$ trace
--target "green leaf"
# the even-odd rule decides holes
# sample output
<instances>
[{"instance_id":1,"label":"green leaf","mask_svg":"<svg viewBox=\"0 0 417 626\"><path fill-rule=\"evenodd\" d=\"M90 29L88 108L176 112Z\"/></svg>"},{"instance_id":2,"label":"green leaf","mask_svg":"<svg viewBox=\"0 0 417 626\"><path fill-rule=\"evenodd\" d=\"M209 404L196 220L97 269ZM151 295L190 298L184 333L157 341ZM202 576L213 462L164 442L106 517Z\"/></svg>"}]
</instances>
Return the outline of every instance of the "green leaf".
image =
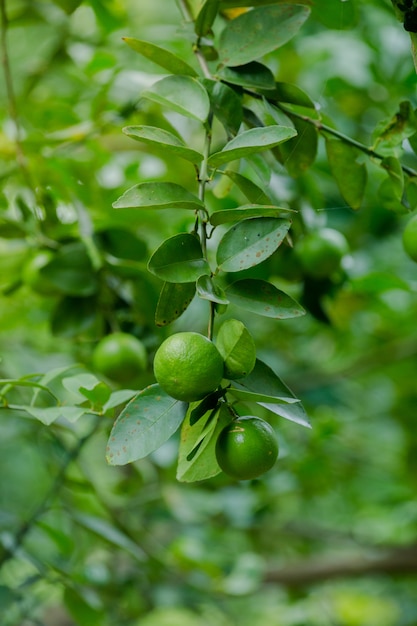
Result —
<instances>
[{"instance_id":1,"label":"green leaf","mask_svg":"<svg viewBox=\"0 0 417 626\"><path fill-rule=\"evenodd\" d=\"M184 61L172 53L152 43L128 37L122 39L134 50L140 54L168 71L169 73L193 77L197 76L197 72L189 65Z\"/></svg>"},{"instance_id":2,"label":"green leaf","mask_svg":"<svg viewBox=\"0 0 417 626\"><path fill-rule=\"evenodd\" d=\"M202 83L208 93L213 113L222 124L227 132L233 135L237 134L243 119L242 103L240 98L234 90L219 81L208 79L202 79Z\"/></svg>"},{"instance_id":3,"label":"green leaf","mask_svg":"<svg viewBox=\"0 0 417 626\"><path fill-rule=\"evenodd\" d=\"M279 161L284 164L291 177L295 178L304 174L309 167L314 163L317 154L318 138L318 134L315 127L309 123L292 117L292 121L297 132L297 136L284 143L276 149L279 154Z\"/></svg>"},{"instance_id":4,"label":"green leaf","mask_svg":"<svg viewBox=\"0 0 417 626\"><path fill-rule=\"evenodd\" d=\"M187 409L187 403L177 401L165 393L158 384L153 384L140 392L128 404L120 414L115 423L110 434L106 454L107 462L111 465L123 465L144 457L157 449L171 437L179 427L185 416Z\"/></svg>"},{"instance_id":5,"label":"green leaf","mask_svg":"<svg viewBox=\"0 0 417 626\"><path fill-rule=\"evenodd\" d=\"M198 238L195 235L187 233L181 233L164 241L154 253L150 259L148 265L149 271L159 278L167 282L174 283L187 283L194 282L203 274L210 273L210 269L206 260L203 256L201 245Z\"/></svg>"},{"instance_id":6,"label":"green leaf","mask_svg":"<svg viewBox=\"0 0 417 626\"><path fill-rule=\"evenodd\" d=\"M189 410L182 426L177 471L177 479L182 482L193 482L207 479L216 475L221 471L216 459L215 451L215 447L218 436L225 426L231 422L232 417L226 407L221 407L221 409L207 412L206 417L202 417L191 425L190 420L193 410Z\"/></svg>"},{"instance_id":7,"label":"green leaf","mask_svg":"<svg viewBox=\"0 0 417 626\"><path fill-rule=\"evenodd\" d=\"M290 217L290 213L295 213L297 212L287 208L278 207L273 205L248 204L250 205L243 205L234 209L228 209L216 211L210 216L210 222L213 226L217 226L226 223L239 221L254 217L264 217L275 218Z\"/></svg>"},{"instance_id":8,"label":"green leaf","mask_svg":"<svg viewBox=\"0 0 417 626\"><path fill-rule=\"evenodd\" d=\"M379 152L382 156L401 156L402 150L402 144L404 140L415 134L417 130L417 115L409 101L404 101L400 103L398 111L390 118L382 121L377 126L373 134L374 142L373 148Z\"/></svg>"},{"instance_id":9,"label":"green leaf","mask_svg":"<svg viewBox=\"0 0 417 626\"><path fill-rule=\"evenodd\" d=\"M27 405L19 407L46 425L49 425L58 419L62 418L72 423L76 422L80 417L88 413L88 410L80 407L74 406L42 407L42 408Z\"/></svg>"},{"instance_id":10,"label":"green leaf","mask_svg":"<svg viewBox=\"0 0 417 626\"><path fill-rule=\"evenodd\" d=\"M213 280L209 275L204 274L198 278L196 286L197 286L197 292L200 298L213 302L226 305L229 304L229 300L226 297L224 292Z\"/></svg>"},{"instance_id":11,"label":"green leaf","mask_svg":"<svg viewBox=\"0 0 417 626\"><path fill-rule=\"evenodd\" d=\"M195 33L200 37L207 35L210 31L213 24L218 13L219 6L220 0L206 0L199 12L196 18L195 23Z\"/></svg>"},{"instance_id":12,"label":"green leaf","mask_svg":"<svg viewBox=\"0 0 417 626\"><path fill-rule=\"evenodd\" d=\"M356 25L358 18L358 11L356 5L356 0L338 1L337 0L330 2L327 0L314 0L312 11L312 14L315 19L324 24L327 28L343 30L352 28Z\"/></svg>"},{"instance_id":13,"label":"green leaf","mask_svg":"<svg viewBox=\"0 0 417 626\"><path fill-rule=\"evenodd\" d=\"M265 193L261 188L248 178L232 170L227 170L223 173L228 176L237 186L247 198L251 203L271 205L271 200Z\"/></svg>"},{"instance_id":14,"label":"green leaf","mask_svg":"<svg viewBox=\"0 0 417 626\"><path fill-rule=\"evenodd\" d=\"M100 626L103 622L104 617L104 612L91 604L87 600L80 592L68 586L66 586L64 590L63 599L65 606L69 613L79 626Z\"/></svg>"},{"instance_id":15,"label":"green leaf","mask_svg":"<svg viewBox=\"0 0 417 626\"><path fill-rule=\"evenodd\" d=\"M68 296L64 296L57 304L52 313L52 316L50 321L52 333L57 336L69 339L98 328L100 328L102 320L101 312L98 309L96 296L87 298Z\"/></svg>"},{"instance_id":16,"label":"green leaf","mask_svg":"<svg viewBox=\"0 0 417 626\"><path fill-rule=\"evenodd\" d=\"M222 80L232 84L251 89L259 89L268 91L275 89L275 80L272 71L266 66L253 60L252 62L234 67L221 67L217 73L217 76Z\"/></svg>"},{"instance_id":17,"label":"green leaf","mask_svg":"<svg viewBox=\"0 0 417 626\"><path fill-rule=\"evenodd\" d=\"M252 267L260 263L270 256L280 245L286 236L291 225L291 221L275 218L260 218L243 220L227 231L219 243L217 251L217 263L219 268L226 272L235 272Z\"/></svg>"},{"instance_id":18,"label":"green leaf","mask_svg":"<svg viewBox=\"0 0 417 626\"><path fill-rule=\"evenodd\" d=\"M291 297L280 290L270 283L260 279L245 279L234 282L226 288L226 294L230 302L244 309L263 316L278 319L287 319L301 316L305 314L305 310Z\"/></svg>"},{"instance_id":19,"label":"green leaf","mask_svg":"<svg viewBox=\"0 0 417 626\"><path fill-rule=\"evenodd\" d=\"M131 138L144 143L155 146L164 151L180 157L193 163L200 163L203 159L203 155L196 151L186 146L182 140L172 133L163 129L155 127L142 125L130 126L123 128L124 133Z\"/></svg>"},{"instance_id":20,"label":"green leaf","mask_svg":"<svg viewBox=\"0 0 417 626\"><path fill-rule=\"evenodd\" d=\"M156 82L148 89L141 93L141 98L147 98L180 114L190 118L195 119L203 123L207 120L210 109L210 103L208 95L201 83L189 76L168 76Z\"/></svg>"},{"instance_id":21,"label":"green leaf","mask_svg":"<svg viewBox=\"0 0 417 626\"><path fill-rule=\"evenodd\" d=\"M352 209L359 209L363 200L367 179L367 172L365 164L356 162L358 151L353 147L340 140L327 138L326 136L326 149L330 167L340 192L344 199Z\"/></svg>"},{"instance_id":22,"label":"green leaf","mask_svg":"<svg viewBox=\"0 0 417 626\"><path fill-rule=\"evenodd\" d=\"M281 4L277 6L272 5L251 10L230 21L220 34L218 50L222 65L235 66L244 64L254 60L282 46L294 36L308 17L310 12L308 7L300 5Z\"/></svg>"},{"instance_id":23,"label":"green leaf","mask_svg":"<svg viewBox=\"0 0 417 626\"><path fill-rule=\"evenodd\" d=\"M255 366L250 375L238 382L233 381L233 387L231 391L233 394L237 390L247 391L274 399L276 400L273 402L256 401L263 406L272 412L306 427L311 428L310 423L303 407L299 400L295 397L293 393L270 367L259 359L257 359ZM287 398L287 403L283 403Z\"/></svg>"},{"instance_id":24,"label":"green leaf","mask_svg":"<svg viewBox=\"0 0 417 626\"><path fill-rule=\"evenodd\" d=\"M103 407L103 411L106 412L119 406L127 402L137 395L137 390L129 390L123 389L121 390L117 390L111 393L111 395L108 400Z\"/></svg>"},{"instance_id":25,"label":"green leaf","mask_svg":"<svg viewBox=\"0 0 417 626\"><path fill-rule=\"evenodd\" d=\"M194 297L196 289L195 281L188 283L175 283L165 282L161 290L155 313L155 322L156 326L160 327L168 325L181 316L183 312L187 309Z\"/></svg>"},{"instance_id":26,"label":"green leaf","mask_svg":"<svg viewBox=\"0 0 417 626\"><path fill-rule=\"evenodd\" d=\"M97 291L98 285L98 280L89 255L83 243L79 242L75 242L63 246L57 251L51 261L46 265L40 269L40 273L49 281L62 293L74 296L80 296L85 297L91 295Z\"/></svg>"},{"instance_id":27,"label":"green leaf","mask_svg":"<svg viewBox=\"0 0 417 626\"><path fill-rule=\"evenodd\" d=\"M109 387L92 374L88 373L82 373L72 376L66 377L62 379L62 384L64 388L72 393L77 398L79 402L84 402L86 398L90 399L94 398L103 400L102 404L108 401L111 391Z\"/></svg>"},{"instance_id":28,"label":"green leaf","mask_svg":"<svg viewBox=\"0 0 417 626\"><path fill-rule=\"evenodd\" d=\"M293 128L282 126L273 125L262 128L255 128L242 132L225 145L222 151L213 154L209 157L208 162L209 166L215 168L225 163L265 150L269 149L295 136L296 132Z\"/></svg>"},{"instance_id":29,"label":"green leaf","mask_svg":"<svg viewBox=\"0 0 417 626\"><path fill-rule=\"evenodd\" d=\"M195 211L204 208L204 204L199 199L199 198L177 183L167 182L144 182L136 185L127 190L118 200L113 203L113 208L131 208L154 209L165 209L172 208L192 210Z\"/></svg>"},{"instance_id":30,"label":"green leaf","mask_svg":"<svg viewBox=\"0 0 417 626\"><path fill-rule=\"evenodd\" d=\"M384 158L381 162L381 167L386 171L388 175L387 179L383 181L379 189L379 194L388 205L393 201L395 204L402 201L404 190L404 173L399 159L392 156Z\"/></svg>"},{"instance_id":31,"label":"green leaf","mask_svg":"<svg viewBox=\"0 0 417 626\"><path fill-rule=\"evenodd\" d=\"M268 94L268 96L282 103L295 105L296 106L316 110L313 100L299 87L290 83L282 82L275 82L275 89L273 94Z\"/></svg>"}]
</instances>

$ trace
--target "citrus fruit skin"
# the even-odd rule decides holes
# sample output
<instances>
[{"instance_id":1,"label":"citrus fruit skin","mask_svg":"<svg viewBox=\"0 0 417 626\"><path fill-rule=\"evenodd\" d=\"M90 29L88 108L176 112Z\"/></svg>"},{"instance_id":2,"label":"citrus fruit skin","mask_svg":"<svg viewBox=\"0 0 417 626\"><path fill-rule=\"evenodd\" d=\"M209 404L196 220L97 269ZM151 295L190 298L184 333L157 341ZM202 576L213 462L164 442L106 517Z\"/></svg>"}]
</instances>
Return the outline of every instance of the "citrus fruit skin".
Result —
<instances>
[{"instance_id":1,"label":"citrus fruit skin","mask_svg":"<svg viewBox=\"0 0 417 626\"><path fill-rule=\"evenodd\" d=\"M50 250L44 249L46 250L39 250L28 260L23 269L22 278L23 282L35 292L41 295L52 295L56 293L57 289L55 285L49 281L47 277L43 276L41 272L42 268L46 266L54 257L54 253Z\"/></svg>"},{"instance_id":2,"label":"citrus fruit skin","mask_svg":"<svg viewBox=\"0 0 417 626\"><path fill-rule=\"evenodd\" d=\"M227 474L237 479L242 480L254 479L271 469L275 463L278 456L279 447L274 431L268 422L255 416L244 416L236 419L223 429L218 438L215 449L217 462L222 470Z\"/></svg>"},{"instance_id":3,"label":"citrus fruit skin","mask_svg":"<svg viewBox=\"0 0 417 626\"><path fill-rule=\"evenodd\" d=\"M181 332L170 336L163 342L156 352L154 360L154 373L157 381L165 392L172 397L178 400L189 402L200 400L216 389L223 378L224 366L223 360L215 345L206 337L196 332Z\"/></svg>"},{"instance_id":4,"label":"citrus fruit skin","mask_svg":"<svg viewBox=\"0 0 417 626\"><path fill-rule=\"evenodd\" d=\"M248 330L240 320L232 319L228 319L220 326L216 340L216 345L224 361L224 376L229 379L236 380L244 377L250 374L255 365L256 359L256 348L254 340Z\"/></svg>"},{"instance_id":5,"label":"citrus fruit skin","mask_svg":"<svg viewBox=\"0 0 417 626\"><path fill-rule=\"evenodd\" d=\"M417 262L417 215L414 215L408 222L403 232L403 245L404 249L407 254L413 261Z\"/></svg>"},{"instance_id":6,"label":"citrus fruit skin","mask_svg":"<svg viewBox=\"0 0 417 626\"><path fill-rule=\"evenodd\" d=\"M327 277L340 269L342 258L349 252L349 247L346 239L342 233L332 228L325 228L319 231L313 231L304 236L298 243L295 248L296 253L306 274L318 279Z\"/></svg>"},{"instance_id":7,"label":"citrus fruit skin","mask_svg":"<svg viewBox=\"0 0 417 626\"><path fill-rule=\"evenodd\" d=\"M129 333L119 332L115 332L101 339L93 351L92 362L94 369L108 378L114 381L123 384L133 383L143 371L144 372L147 366L147 354L146 349L141 341Z\"/></svg>"}]
</instances>

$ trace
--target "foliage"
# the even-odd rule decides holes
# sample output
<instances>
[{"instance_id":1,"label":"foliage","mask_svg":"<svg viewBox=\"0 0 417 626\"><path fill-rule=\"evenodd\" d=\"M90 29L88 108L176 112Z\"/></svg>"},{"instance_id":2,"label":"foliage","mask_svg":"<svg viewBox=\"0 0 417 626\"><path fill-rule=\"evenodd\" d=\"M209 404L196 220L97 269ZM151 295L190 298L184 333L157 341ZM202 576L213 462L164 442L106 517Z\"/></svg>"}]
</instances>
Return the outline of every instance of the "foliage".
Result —
<instances>
[{"instance_id":1,"label":"foliage","mask_svg":"<svg viewBox=\"0 0 417 626\"><path fill-rule=\"evenodd\" d=\"M201 0L176 3L80 0L1 2L5 82L0 84L2 119L0 139L0 279L2 439L0 461L4 478L0 491L0 613L2 624L137 624L280 624L407 625L416 622L414 579L385 577L323 582L318 589L310 589L310 559L344 559L367 556L381 564L381 552L416 543L414 406L415 402L415 265L402 250L401 233L416 207L416 80L409 40L412 7L371 0L366 2ZM216 341L219 333L226 356L237 347L242 327L255 340L257 360L250 374L227 381L200 403L178 403L161 391L152 374L152 357L164 338L181 330L203 332ZM272 424L281 445L277 467L259 481L238 484L218 471L214 443L234 412L244 415L249 410ZM142 341L150 358L134 389L124 389L93 370L93 350L104 336L121 330ZM315 278L296 255L304 236L328 228L341 231L351 246L336 272ZM242 325L231 349L219 329L236 317ZM298 587L292 583L289 564L300 562Z\"/></svg>"}]
</instances>

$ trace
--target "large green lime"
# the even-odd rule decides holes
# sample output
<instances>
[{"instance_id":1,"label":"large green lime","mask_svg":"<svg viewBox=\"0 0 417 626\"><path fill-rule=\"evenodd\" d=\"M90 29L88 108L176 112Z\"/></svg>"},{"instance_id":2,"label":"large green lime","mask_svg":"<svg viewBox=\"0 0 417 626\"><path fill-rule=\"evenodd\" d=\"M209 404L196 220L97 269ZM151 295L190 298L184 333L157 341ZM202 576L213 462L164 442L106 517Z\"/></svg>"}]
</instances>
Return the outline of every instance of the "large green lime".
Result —
<instances>
[{"instance_id":1,"label":"large green lime","mask_svg":"<svg viewBox=\"0 0 417 626\"><path fill-rule=\"evenodd\" d=\"M155 354L154 365L154 373L157 381L165 392L176 399L188 402L200 400L217 388L222 380L224 368L223 360L215 345L206 337L196 332L181 332L168 337L161 345Z\"/></svg>"},{"instance_id":2,"label":"large green lime","mask_svg":"<svg viewBox=\"0 0 417 626\"><path fill-rule=\"evenodd\" d=\"M278 443L274 431L268 422L255 416L247 416L236 419L222 430L216 443L216 458L221 469L227 474L240 480L253 479L263 474L273 467L278 456Z\"/></svg>"}]
</instances>

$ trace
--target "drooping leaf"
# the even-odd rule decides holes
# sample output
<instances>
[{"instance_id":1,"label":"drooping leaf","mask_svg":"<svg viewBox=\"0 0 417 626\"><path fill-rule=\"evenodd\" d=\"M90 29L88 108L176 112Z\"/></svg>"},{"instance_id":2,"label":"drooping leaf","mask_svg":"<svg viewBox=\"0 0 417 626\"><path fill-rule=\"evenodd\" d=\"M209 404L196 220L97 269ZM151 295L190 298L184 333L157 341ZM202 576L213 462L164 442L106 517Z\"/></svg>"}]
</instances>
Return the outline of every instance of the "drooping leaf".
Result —
<instances>
[{"instance_id":1,"label":"drooping leaf","mask_svg":"<svg viewBox=\"0 0 417 626\"><path fill-rule=\"evenodd\" d=\"M206 0L199 12L195 20L195 33L200 37L207 35L210 31L213 24L218 13L219 6L220 0Z\"/></svg>"},{"instance_id":2,"label":"drooping leaf","mask_svg":"<svg viewBox=\"0 0 417 626\"><path fill-rule=\"evenodd\" d=\"M262 128L255 128L242 132L225 145L221 151L213 154L209 157L208 162L210 167L216 168L225 163L262 151L269 149L295 136L296 132L293 128L289 127L275 125Z\"/></svg>"},{"instance_id":3,"label":"drooping leaf","mask_svg":"<svg viewBox=\"0 0 417 626\"><path fill-rule=\"evenodd\" d=\"M281 4L256 8L241 15L228 23L221 33L218 47L221 65L236 66L251 62L283 45L293 37L308 17L310 12L309 8L301 5Z\"/></svg>"},{"instance_id":4,"label":"drooping leaf","mask_svg":"<svg viewBox=\"0 0 417 626\"><path fill-rule=\"evenodd\" d=\"M120 414L115 423L110 434L106 455L107 462L111 465L123 465L144 457L157 449L170 438L179 427L185 416L188 404L175 400L164 392L157 383L139 392L136 397L132 399Z\"/></svg>"},{"instance_id":5,"label":"drooping leaf","mask_svg":"<svg viewBox=\"0 0 417 626\"><path fill-rule=\"evenodd\" d=\"M186 283L195 282L200 275L210 273L210 269L206 260L203 255L202 249L199 240L195 235L188 233L180 233L164 241L154 253L150 259L148 265L149 271L166 282L177 283Z\"/></svg>"},{"instance_id":6,"label":"drooping leaf","mask_svg":"<svg viewBox=\"0 0 417 626\"><path fill-rule=\"evenodd\" d=\"M226 294L230 302L244 309L263 316L278 319L287 319L301 316L305 314L304 310L292 297L278 289L272 284L266 281L259 279L244 279L235 282L228 286L226 290Z\"/></svg>"},{"instance_id":7,"label":"drooping leaf","mask_svg":"<svg viewBox=\"0 0 417 626\"><path fill-rule=\"evenodd\" d=\"M282 218L284 217L288 218L291 214L297 212L290 209L272 205L253 204L243 205L234 209L230 209L220 210L212 213L210 217L210 222L214 227L224 223L235 222L250 218L257 217Z\"/></svg>"},{"instance_id":8,"label":"drooping leaf","mask_svg":"<svg viewBox=\"0 0 417 626\"><path fill-rule=\"evenodd\" d=\"M248 178L232 170L227 170L223 173L228 176L237 186L247 198L251 203L258 204L262 204L271 205L271 200L265 193L258 185Z\"/></svg>"},{"instance_id":9,"label":"drooping leaf","mask_svg":"<svg viewBox=\"0 0 417 626\"><path fill-rule=\"evenodd\" d=\"M203 155L196 151L186 146L184 142L178 137L172 133L161 128L142 125L130 126L123 128L123 132L132 139L157 147L165 152L171 153L193 163L200 163L203 159Z\"/></svg>"},{"instance_id":10,"label":"drooping leaf","mask_svg":"<svg viewBox=\"0 0 417 626\"><path fill-rule=\"evenodd\" d=\"M217 75L220 79L232 84L251 89L270 90L275 90L275 80L272 71L265 65L255 61L252 62L234 67L225 66L220 68Z\"/></svg>"},{"instance_id":11,"label":"drooping leaf","mask_svg":"<svg viewBox=\"0 0 417 626\"><path fill-rule=\"evenodd\" d=\"M197 76L197 72L187 63L180 58L169 51L152 43L129 37L126 37L122 39L134 50L143 56L152 61L172 74L185 75L193 77Z\"/></svg>"},{"instance_id":12,"label":"drooping leaf","mask_svg":"<svg viewBox=\"0 0 417 626\"><path fill-rule=\"evenodd\" d=\"M219 243L217 251L217 264L220 269L227 272L235 272L252 267L260 263L270 256L279 246L286 236L291 225L291 221L275 218L251 218L240 222L227 231Z\"/></svg>"},{"instance_id":13,"label":"drooping leaf","mask_svg":"<svg viewBox=\"0 0 417 626\"><path fill-rule=\"evenodd\" d=\"M326 149L330 167L340 192L344 199L352 209L359 209L363 200L367 179L367 172L365 164L357 162L358 151L355 148L340 140L326 137Z\"/></svg>"},{"instance_id":14,"label":"drooping leaf","mask_svg":"<svg viewBox=\"0 0 417 626\"><path fill-rule=\"evenodd\" d=\"M199 81L189 76L175 76L171 75L163 78L155 83L148 89L141 93L141 97L149 99L176 112L189 118L195 119L203 123L206 121L210 110L210 102L206 91Z\"/></svg>"},{"instance_id":15,"label":"drooping leaf","mask_svg":"<svg viewBox=\"0 0 417 626\"><path fill-rule=\"evenodd\" d=\"M195 282L185 283L175 283L165 282L161 290L155 313L155 324L159 327L166 326L182 315L182 314L188 307L194 297L196 289Z\"/></svg>"},{"instance_id":16,"label":"drooping leaf","mask_svg":"<svg viewBox=\"0 0 417 626\"><path fill-rule=\"evenodd\" d=\"M233 135L237 134L241 124L243 117L241 98L237 95L235 91L223 83L219 81L208 79L204 79L201 81L208 93L213 113L222 124L227 132Z\"/></svg>"},{"instance_id":17,"label":"drooping leaf","mask_svg":"<svg viewBox=\"0 0 417 626\"><path fill-rule=\"evenodd\" d=\"M276 100L281 103L290 104L309 109L315 110L315 105L312 99L298 86L290 83L282 82L275 82L275 89L273 94L268 94L268 97Z\"/></svg>"},{"instance_id":18,"label":"drooping leaf","mask_svg":"<svg viewBox=\"0 0 417 626\"><path fill-rule=\"evenodd\" d=\"M303 175L306 171L314 162L317 154L318 138L318 134L316 129L312 124L296 118L291 118L297 132L297 136L284 143L280 146L276 148L280 162L284 164L290 176L294 178Z\"/></svg>"},{"instance_id":19,"label":"drooping leaf","mask_svg":"<svg viewBox=\"0 0 417 626\"><path fill-rule=\"evenodd\" d=\"M197 287L197 292L200 298L213 302L226 305L230 302L226 297L224 291L214 281L209 275L205 274L198 278L196 285Z\"/></svg>"},{"instance_id":20,"label":"drooping leaf","mask_svg":"<svg viewBox=\"0 0 417 626\"><path fill-rule=\"evenodd\" d=\"M127 190L118 200L113 203L113 208L131 208L154 209L165 209L172 208L192 210L198 210L205 207L199 198L177 183L167 182L144 182L136 185Z\"/></svg>"}]
</instances>

